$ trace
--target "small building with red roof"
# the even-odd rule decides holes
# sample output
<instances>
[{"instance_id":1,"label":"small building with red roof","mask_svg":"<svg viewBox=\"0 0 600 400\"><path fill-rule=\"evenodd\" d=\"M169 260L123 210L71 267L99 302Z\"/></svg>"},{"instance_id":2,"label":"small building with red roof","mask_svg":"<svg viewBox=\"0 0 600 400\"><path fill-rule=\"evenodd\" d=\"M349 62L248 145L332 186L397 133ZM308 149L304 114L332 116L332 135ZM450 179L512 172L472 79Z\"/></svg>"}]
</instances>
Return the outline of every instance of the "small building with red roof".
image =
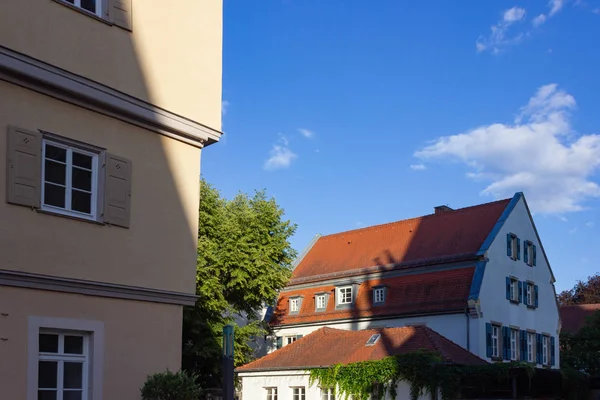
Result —
<instances>
[{"instance_id":1,"label":"small building with red roof","mask_svg":"<svg viewBox=\"0 0 600 400\"><path fill-rule=\"evenodd\" d=\"M587 319L600 309L600 304L577 304L573 305L560 306L561 327L561 331L573 334L577 333L582 328L586 325Z\"/></svg>"}]
</instances>

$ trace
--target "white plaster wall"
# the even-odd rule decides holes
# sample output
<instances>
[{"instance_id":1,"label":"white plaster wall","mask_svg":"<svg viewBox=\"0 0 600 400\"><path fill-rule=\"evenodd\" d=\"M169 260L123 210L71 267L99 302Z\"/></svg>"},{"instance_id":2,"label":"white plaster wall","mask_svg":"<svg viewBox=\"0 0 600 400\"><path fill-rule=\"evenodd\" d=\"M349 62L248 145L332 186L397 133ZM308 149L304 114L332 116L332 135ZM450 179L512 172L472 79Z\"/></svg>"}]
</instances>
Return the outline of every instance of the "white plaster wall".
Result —
<instances>
[{"instance_id":1,"label":"white plaster wall","mask_svg":"<svg viewBox=\"0 0 600 400\"><path fill-rule=\"evenodd\" d=\"M559 321L559 312L555 297L555 293L550 270L531 222L524 202L521 198L501 228L487 253L488 260L480 292L481 311L483 315L480 319L471 321L478 324L478 354L485 359L486 355L486 338L485 323L492 321L500 322L504 325L512 325L521 329L532 329L539 333L546 333L555 337L555 345L556 369L559 365L558 337ZM525 304L512 304L506 298L506 276L514 276L522 281L531 279L538 287L538 308L529 310ZM513 260L507 256L506 233L515 233L521 240L521 260ZM531 240L537 247L536 267L531 267L523 261L524 240Z\"/></svg>"},{"instance_id":2,"label":"white plaster wall","mask_svg":"<svg viewBox=\"0 0 600 400\"><path fill-rule=\"evenodd\" d=\"M309 375L304 371L277 371L275 372L263 372L241 373L239 375L242 385L242 396L241 400L255 400L266 399L266 388L271 387L278 387L278 400L293 400L293 387L306 387L306 400L320 400L320 389L316 382L313 386L309 386ZM410 388L407 383L401 382L397 388L397 399L405 400L410 398ZM419 400L427 400L432 397L427 393L419 397ZM394 400L388 395L386 395L385 400ZM339 399L340 395L335 397Z\"/></svg>"},{"instance_id":3,"label":"white plaster wall","mask_svg":"<svg viewBox=\"0 0 600 400\"><path fill-rule=\"evenodd\" d=\"M413 324L421 324L425 325L444 336L450 340L465 348L467 347L467 318L465 314L453 314L449 315L428 316L380 320L351 322L337 322L333 321L325 324L316 324L300 326L283 327L275 330L275 336L284 336L306 335L325 326L332 328L348 330L360 330L387 327L401 327ZM270 351L274 351L277 347L273 338L270 344ZM285 339L282 344L286 346ZM471 320L471 324L477 321Z\"/></svg>"}]
</instances>

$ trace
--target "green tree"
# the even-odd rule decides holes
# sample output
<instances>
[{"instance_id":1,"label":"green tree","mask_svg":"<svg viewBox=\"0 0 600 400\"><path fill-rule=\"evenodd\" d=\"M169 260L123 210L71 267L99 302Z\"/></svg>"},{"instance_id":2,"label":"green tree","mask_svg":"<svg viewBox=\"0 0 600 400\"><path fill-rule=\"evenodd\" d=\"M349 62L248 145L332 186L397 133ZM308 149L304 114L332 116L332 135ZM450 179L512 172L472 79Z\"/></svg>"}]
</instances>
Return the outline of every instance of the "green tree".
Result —
<instances>
[{"instance_id":1,"label":"green tree","mask_svg":"<svg viewBox=\"0 0 600 400\"><path fill-rule=\"evenodd\" d=\"M592 304L600 303L600 274L596 274L587 278L587 281L578 281L572 289L561 292L557 297L559 305Z\"/></svg>"},{"instance_id":2,"label":"green tree","mask_svg":"<svg viewBox=\"0 0 600 400\"><path fill-rule=\"evenodd\" d=\"M272 303L277 297L278 291L286 285L291 275L291 263L297 254L288 241L296 229L296 225L284 219L284 211L273 198L268 198L265 191L258 191L251 197L241 192L231 200L224 199L215 188L203 180L201 184L201 192L198 237L197 276L197 294L199 298L194 307L187 307L184 311L183 344L183 368L199 374L202 387L214 387L220 385L222 330L225 324L235 323L237 317L247 321L243 326L235 326L235 367L245 364L253 359L253 350L249 343L251 338L268 334L268 327L257 314L265 303Z\"/></svg>"},{"instance_id":3,"label":"green tree","mask_svg":"<svg viewBox=\"0 0 600 400\"><path fill-rule=\"evenodd\" d=\"M594 376L600 376L600 311L596 311L592 315L588 317L585 325L576 333L562 333L560 342L561 346L561 366L571 368L578 371L582 371Z\"/></svg>"}]
</instances>

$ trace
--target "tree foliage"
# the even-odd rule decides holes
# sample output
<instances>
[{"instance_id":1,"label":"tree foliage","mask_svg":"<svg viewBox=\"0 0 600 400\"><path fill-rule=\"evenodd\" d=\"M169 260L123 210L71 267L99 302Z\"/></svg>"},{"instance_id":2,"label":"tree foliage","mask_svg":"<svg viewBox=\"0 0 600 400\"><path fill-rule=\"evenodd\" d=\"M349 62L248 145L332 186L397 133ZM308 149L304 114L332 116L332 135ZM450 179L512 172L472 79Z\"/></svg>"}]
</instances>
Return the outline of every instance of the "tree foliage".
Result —
<instances>
[{"instance_id":1,"label":"tree foliage","mask_svg":"<svg viewBox=\"0 0 600 400\"><path fill-rule=\"evenodd\" d=\"M559 305L592 304L600 303L600 274L596 274L587 278L587 281L578 281L572 289L563 291L557 296Z\"/></svg>"},{"instance_id":2,"label":"tree foliage","mask_svg":"<svg viewBox=\"0 0 600 400\"><path fill-rule=\"evenodd\" d=\"M276 298L279 290L286 285L291 275L291 263L297 254L288 241L296 229L296 225L284 219L284 211L273 198L268 198L265 191L256 191L252 197L241 193L230 200L224 199L215 188L203 180L201 184L201 192L198 237L197 276L197 294L199 298L195 306L186 308L184 312L183 347L183 367L199 374L203 387L220 386L222 331L224 325L233 323L235 327L235 365L240 366L252 360L253 350L249 344L249 338L266 335L267 325L260 320L258 313L265 303L272 303Z\"/></svg>"},{"instance_id":3,"label":"tree foliage","mask_svg":"<svg viewBox=\"0 0 600 400\"><path fill-rule=\"evenodd\" d=\"M596 311L592 315L588 317L585 325L576 333L562 333L560 341L561 345L561 366L573 369L573 370L586 372L592 376L600 376L600 311Z\"/></svg>"}]
</instances>

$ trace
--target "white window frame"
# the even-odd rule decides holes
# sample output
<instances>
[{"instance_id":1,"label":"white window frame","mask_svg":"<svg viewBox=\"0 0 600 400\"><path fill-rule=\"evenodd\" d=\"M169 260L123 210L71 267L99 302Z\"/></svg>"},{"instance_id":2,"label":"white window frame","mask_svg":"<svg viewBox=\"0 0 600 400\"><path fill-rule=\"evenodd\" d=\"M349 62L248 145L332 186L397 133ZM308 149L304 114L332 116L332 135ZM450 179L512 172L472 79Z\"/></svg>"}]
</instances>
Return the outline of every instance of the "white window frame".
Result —
<instances>
[{"instance_id":1,"label":"white window frame","mask_svg":"<svg viewBox=\"0 0 600 400\"><path fill-rule=\"evenodd\" d=\"M298 298L292 298L288 301L290 301L290 312L299 312L299 307L300 299Z\"/></svg>"},{"instance_id":2,"label":"white window frame","mask_svg":"<svg viewBox=\"0 0 600 400\"><path fill-rule=\"evenodd\" d=\"M330 387L328 388L321 387L320 389L321 393L321 400L335 400L335 389Z\"/></svg>"},{"instance_id":3,"label":"white window frame","mask_svg":"<svg viewBox=\"0 0 600 400\"><path fill-rule=\"evenodd\" d=\"M500 352L500 348L499 347L500 342L499 340L501 327L498 325L492 324L491 341L492 339L492 357L499 357Z\"/></svg>"},{"instance_id":4,"label":"white window frame","mask_svg":"<svg viewBox=\"0 0 600 400\"><path fill-rule=\"evenodd\" d=\"M526 241L525 244L525 252L526 250L528 254L527 263L529 266L533 266L533 253L534 255L533 248L534 244L530 241Z\"/></svg>"},{"instance_id":5,"label":"white window frame","mask_svg":"<svg viewBox=\"0 0 600 400\"><path fill-rule=\"evenodd\" d=\"M353 302L353 287L349 285L350 286L344 286L336 288L336 301L338 305L345 305L352 304ZM347 295L347 291L349 291L349 296ZM349 297L349 300L346 299L346 297Z\"/></svg>"},{"instance_id":6,"label":"white window frame","mask_svg":"<svg viewBox=\"0 0 600 400\"><path fill-rule=\"evenodd\" d=\"M518 302L519 300L519 295L518 280L514 278L510 278L510 297L511 301Z\"/></svg>"},{"instance_id":7,"label":"white window frame","mask_svg":"<svg viewBox=\"0 0 600 400\"><path fill-rule=\"evenodd\" d=\"M525 293L526 291L526 305L531 307L535 305L535 298L534 300L535 295L534 291L534 287L533 283L525 282L526 288Z\"/></svg>"},{"instance_id":8,"label":"white window frame","mask_svg":"<svg viewBox=\"0 0 600 400\"><path fill-rule=\"evenodd\" d=\"M306 398L306 390L304 386L299 386L297 387L292 387L292 400L305 400Z\"/></svg>"},{"instance_id":9,"label":"white window frame","mask_svg":"<svg viewBox=\"0 0 600 400\"><path fill-rule=\"evenodd\" d=\"M517 260L518 252L517 237L515 234L511 234L511 257L513 260Z\"/></svg>"},{"instance_id":10,"label":"white window frame","mask_svg":"<svg viewBox=\"0 0 600 400\"><path fill-rule=\"evenodd\" d=\"M510 359L514 361L518 359L518 330L510 328Z\"/></svg>"},{"instance_id":11,"label":"white window frame","mask_svg":"<svg viewBox=\"0 0 600 400\"><path fill-rule=\"evenodd\" d=\"M373 302L376 304L380 304L385 302L385 288L383 287L378 287L380 288L375 288L373 292Z\"/></svg>"},{"instance_id":12,"label":"white window frame","mask_svg":"<svg viewBox=\"0 0 600 400\"><path fill-rule=\"evenodd\" d=\"M39 347L39 333L55 332L79 334L84 333L88 336L87 343L88 353L87 373L83 373L86 386L84 386L84 396L87 394L91 399L102 399L104 359L104 323L97 321L29 316L28 336L27 381L27 400L37 400L38 396L38 363L40 358ZM42 353L45 358L47 353ZM83 397L85 400L89 397Z\"/></svg>"},{"instance_id":13,"label":"white window frame","mask_svg":"<svg viewBox=\"0 0 600 400\"><path fill-rule=\"evenodd\" d=\"M97 16L101 18L103 18L104 10L105 10L105 6L104 2L108 0L96 0L96 10L93 12L86 9L81 6L81 4L82 0L73 0L73 4L69 1L65 0L60 0L63 2L71 6L71 7L75 7L83 12Z\"/></svg>"},{"instance_id":14,"label":"white window frame","mask_svg":"<svg viewBox=\"0 0 600 400\"><path fill-rule=\"evenodd\" d=\"M548 365L550 364L550 360L549 353L551 347L550 344L550 337L546 335L542 335L542 353L543 355L542 360L542 364L544 365Z\"/></svg>"},{"instance_id":15,"label":"white window frame","mask_svg":"<svg viewBox=\"0 0 600 400\"><path fill-rule=\"evenodd\" d=\"M535 339L535 334L530 332L526 332L527 348L527 362L534 362Z\"/></svg>"},{"instance_id":16,"label":"white window frame","mask_svg":"<svg viewBox=\"0 0 600 400\"><path fill-rule=\"evenodd\" d=\"M265 388L266 392L266 400L277 400L278 398L278 392L277 387L267 387Z\"/></svg>"},{"instance_id":17,"label":"white window frame","mask_svg":"<svg viewBox=\"0 0 600 400\"><path fill-rule=\"evenodd\" d=\"M316 309L325 309L326 307L326 295L324 294L318 294L320 295L316 295L316 300L315 298L316 305Z\"/></svg>"},{"instance_id":18,"label":"white window frame","mask_svg":"<svg viewBox=\"0 0 600 400\"><path fill-rule=\"evenodd\" d=\"M291 335L293 336L285 336L285 345L287 345L291 344L297 340L297 336L295 335Z\"/></svg>"},{"instance_id":19,"label":"white window frame","mask_svg":"<svg viewBox=\"0 0 600 400\"><path fill-rule=\"evenodd\" d=\"M99 154L93 151L84 149L66 144L60 141L44 137L42 144L42 162L41 185L41 209L45 211L91 220L97 220L99 207L98 204L99 194L98 163ZM62 164L66 167L65 188L65 208L45 204L45 180L46 146L49 145L66 150L66 162ZM73 152L92 157L91 184L91 189L90 196L91 200L90 207L90 214L72 210L71 195L73 189L72 184L72 171L73 167L72 160ZM53 162L62 163L54 160L53 160ZM61 185L50 183L57 186Z\"/></svg>"}]
</instances>

